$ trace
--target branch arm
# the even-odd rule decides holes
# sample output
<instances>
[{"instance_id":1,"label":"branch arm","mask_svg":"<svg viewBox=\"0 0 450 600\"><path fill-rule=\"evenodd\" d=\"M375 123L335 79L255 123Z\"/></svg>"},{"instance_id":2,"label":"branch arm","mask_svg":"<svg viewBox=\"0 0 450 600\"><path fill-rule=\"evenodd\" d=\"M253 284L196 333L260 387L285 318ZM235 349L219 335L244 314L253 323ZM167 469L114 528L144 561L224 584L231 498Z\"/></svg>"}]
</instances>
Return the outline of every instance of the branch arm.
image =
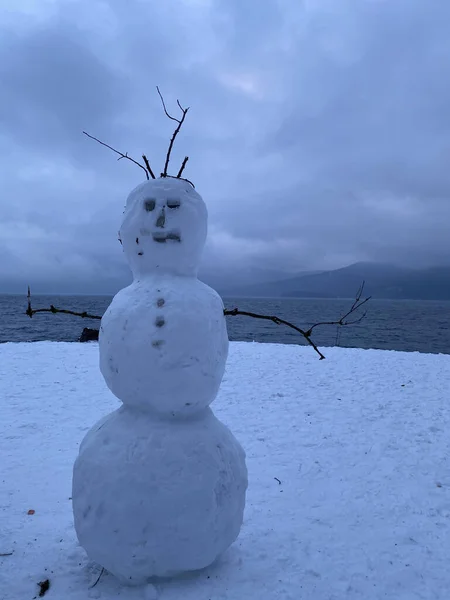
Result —
<instances>
[{"instance_id":1,"label":"branch arm","mask_svg":"<svg viewBox=\"0 0 450 600\"><path fill-rule=\"evenodd\" d=\"M275 316L263 315L256 313L246 311L242 311L237 308L233 309L224 309L224 316L236 316L240 315L260 319L272 321L276 324L282 324L287 326L293 329L302 335L306 340L308 344L312 346L319 356L322 361L325 357L315 344L307 333L309 333L293 324L285 320Z\"/></svg>"}]
</instances>

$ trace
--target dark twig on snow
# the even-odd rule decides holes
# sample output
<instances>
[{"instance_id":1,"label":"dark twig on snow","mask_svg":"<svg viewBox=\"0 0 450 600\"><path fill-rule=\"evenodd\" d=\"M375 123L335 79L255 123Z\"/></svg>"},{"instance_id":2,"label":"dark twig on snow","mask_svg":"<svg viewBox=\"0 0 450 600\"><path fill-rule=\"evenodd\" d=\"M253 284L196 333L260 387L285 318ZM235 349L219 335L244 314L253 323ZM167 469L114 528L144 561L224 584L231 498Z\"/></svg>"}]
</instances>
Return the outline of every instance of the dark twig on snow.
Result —
<instances>
[{"instance_id":1,"label":"dark twig on snow","mask_svg":"<svg viewBox=\"0 0 450 600\"><path fill-rule=\"evenodd\" d=\"M43 581L38 583L38 585L40 588L39 597L43 597L50 588L50 581L47 579Z\"/></svg>"},{"instance_id":2,"label":"dark twig on snow","mask_svg":"<svg viewBox=\"0 0 450 600\"><path fill-rule=\"evenodd\" d=\"M164 112L168 118L178 123L170 141L167 153L164 167L164 171L161 173L161 177L167 177L169 163L171 154L175 140L181 128L186 117L187 112L189 111L189 107L183 108L178 99L177 104L180 109L182 113L181 119L178 119L169 114L166 107L164 99L162 95L158 86L156 88L161 100ZM183 162L182 168L177 177L178 178L181 174L187 161L187 157Z\"/></svg>"},{"instance_id":3,"label":"dark twig on snow","mask_svg":"<svg viewBox=\"0 0 450 600\"><path fill-rule=\"evenodd\" d=\"M311 347L315 350L322 361L325 357L311 338L313 330L319 326L337 326L339 327L351 325L361 322L366 316L366 310L359 318L352 320L348 320L348 317L358 311L360 307L367 303L370 299L370 297L362 299L362 295L364 288L364 281L357 293L356 298L351 307L344 315L335 321L329 321L319 322L313 325L307 330L305 330L287 321L276 316L265 315L246 311L242 311L237 308L231 309L224 309L224 316L246 316L273 322L278 325L284 325L300 333ZM26 313L30 318L35 314L41 312L62 313L84 318L95 319L99 320L103 317L96 315L92 315L86 312L79 312L63 309L59 309L51 305L50 308L32 309L30 288L28 286L28 306Z\"/></svg>"},{"instance_id":4,"label":"dark twig on snow","mask_svg":"<svg viewBox=\"0 0 450 600\"><path fill-rule=\"evenodd\" d=\"M128 155L128 153L123 153L117 150L111 146L103 142L97 138L89 134L85 131L82 133L91 139L92 139L111 150L115 153L119 155L119 160L124 159L124 158L129 160L135 164L139 167L144 170L147 180L149 180L150 176L155 180L155 176L152 171L148 164L147 167L143 165ZM146 165L148 162L145 157Z\"/></svg>"},{"instance_id":5,"label":"dark twig on snow","mask_svg":"<svg viewBox=\"0 0 450 600\"><path fill-rule=\"evenodd\" d=\"M9 552L7 553L0 553L0 557L5 557L14 555L13 554L13 552Z\"/></svg>"},{"instance_id":6,"label":"dark twig on snow","mask_svg":"<svg viewBox=\"0 0 450 600\"><path fill-rule=\"evenodd\" d=\"M279 483L280 486L281 484L282 483L280 479L276 477L273 478Z\"/></svg>"},{"instance_id":7,"label":"dark twig on snow","mask_svg":"<svg viewBox=\"0 0 450 600\"><path fill-rule=\"evenodd\" d=\"M98 577L92 586L90 586L90 589L94 588L99 582L105 570L106 569L102 568Z\"/></svg>"}]
</instances>

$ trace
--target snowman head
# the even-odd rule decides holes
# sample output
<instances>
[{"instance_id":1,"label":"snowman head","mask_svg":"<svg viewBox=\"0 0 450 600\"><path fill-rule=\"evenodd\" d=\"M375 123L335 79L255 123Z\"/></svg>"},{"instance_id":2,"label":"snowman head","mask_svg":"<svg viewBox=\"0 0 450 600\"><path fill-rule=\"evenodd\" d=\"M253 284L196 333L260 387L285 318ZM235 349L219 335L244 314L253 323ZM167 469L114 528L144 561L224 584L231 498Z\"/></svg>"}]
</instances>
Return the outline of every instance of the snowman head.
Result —
<instances>
[{"instance_id":1,"label":"snowman head","mask_svg":"<svg viewBox=\"0 0 450 600\"><path fill-rule=\"evenodd\" d=\"M162 177L147 181L134 189L128 197L120 233L122 244L130 266L135 277L157 272L191 276L196 276L207 234L207 209L203 200L190 183L183 179L172 177Z\"/></svg>"}]
</instances>

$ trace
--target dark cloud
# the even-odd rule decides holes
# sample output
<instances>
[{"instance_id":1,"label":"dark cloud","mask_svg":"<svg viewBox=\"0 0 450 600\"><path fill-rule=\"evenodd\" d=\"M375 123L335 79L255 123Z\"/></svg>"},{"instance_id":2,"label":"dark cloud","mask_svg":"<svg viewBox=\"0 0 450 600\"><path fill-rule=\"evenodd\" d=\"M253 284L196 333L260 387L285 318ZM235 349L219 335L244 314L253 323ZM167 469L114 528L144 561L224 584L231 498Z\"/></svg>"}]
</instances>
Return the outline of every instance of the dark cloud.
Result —
<instances>
[{"instance_id":1,"label":"dark cloud","mask_svg":"<svg viewBox=\"0 0 450 600\"><path fill-rule=\"evenodd\" d=\"M142 179L142 172L82 135L83 128L134 157L145 151L157 173L162 167L173 124L163 116L155 85L162 87L170 111L176 109L176 97L192 107L173 156L174 171L186 153L190 155L187 173L207 201L210 214L210 233L203 268L217 272L253 268L287 271L335 267L363 259L427 265L449 263L450 181L450 84L446 75L450 68L449 5L445 0L340 0L269 0L256 6L252 0L180 0L158 2L81 0L65 3L12 1L0 7L0 136L2 192L0 198L0 223L1 281L49 281L70 282L86 288L92 280L122 283L128 274L116 236L126 196Z\"/></svg>"},{"instance_id":2,"label":"dark cloud","mask_svg":"<svg viewBox=\"0 0 450 600\"><path fill-rule=\"evenodd\" d=\"M49 146L55 149L55 153L73 145L80 131L90 122L102 128L113 122L126 96L124 82L105 61L100 61L89 48L83 35L55 20L46 27L42 26L28 35L12 38L5 37L1 49L3 57L0 68L3 92L0 111L2 132L13 140L15 144L33 147L41 152L48 151Z\"/></svg>"}]
</instances>

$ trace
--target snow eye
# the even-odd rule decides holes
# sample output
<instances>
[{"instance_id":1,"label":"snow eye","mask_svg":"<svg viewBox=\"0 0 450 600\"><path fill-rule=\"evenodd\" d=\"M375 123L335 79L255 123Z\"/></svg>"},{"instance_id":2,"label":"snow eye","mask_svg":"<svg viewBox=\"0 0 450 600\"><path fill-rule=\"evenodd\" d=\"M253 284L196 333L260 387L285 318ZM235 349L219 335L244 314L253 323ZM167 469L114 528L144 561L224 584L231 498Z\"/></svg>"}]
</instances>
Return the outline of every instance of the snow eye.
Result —
<instances>
[{"instance_id":1,"label":"snow eye","mask_svg":"<svg viewBox=\"0 0 450 600\"><path fill-rule=\"evenodd\" d=\"M144 202L144 207L147 212L150 212L154 210L156 206L156 201L153 199L149 199Z\"/></svg>"},{"instance_id":2,"label":"snow eye","mask_svg":"<svg viewBox=\"0 0 450 600\"><path fill-rule=\"evenodd\" d=\"M180 207L181 203L179 199L168 199L167 202L167 207L171 209L176 209Z\"/></svg>"}]
</instances>

